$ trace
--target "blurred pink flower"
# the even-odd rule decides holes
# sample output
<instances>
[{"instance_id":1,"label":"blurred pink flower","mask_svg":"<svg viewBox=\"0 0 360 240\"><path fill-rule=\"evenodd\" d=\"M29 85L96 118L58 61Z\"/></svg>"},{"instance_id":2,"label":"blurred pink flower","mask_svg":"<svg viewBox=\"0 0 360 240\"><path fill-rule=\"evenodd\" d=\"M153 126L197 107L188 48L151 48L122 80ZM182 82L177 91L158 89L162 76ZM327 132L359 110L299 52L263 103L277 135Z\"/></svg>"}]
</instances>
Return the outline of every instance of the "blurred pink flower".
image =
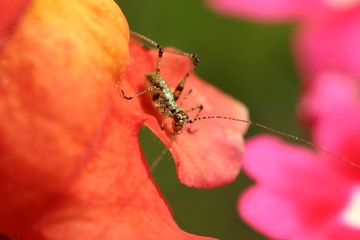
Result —
<instances>
[{"instance_id":1,"label":"blurred pink flower","mask_svg":"<svg viewBox=\"0 0 360 240\"><path fill-rule=\"evenodd\" d=\"M358 79L342 72L334 71L328 71L317 74L314 78L309 80L314 82L303 94L300 104L298 116L305 122L310 123L310 125L315 127L324 123L324 122L334 118L338 119L342 117L344 122L340 125L345 125L351 119L344 114L351 112L360 112L359 86Z\"/></svg>"},{"instance_id":2,"label":"blurred pink flower","mask_svg":"<svg viewBox=\"0 0 360 240\"><path fill-rule=\"evenodd\" d=\"M302 71L308 76L318 72L332 70L342 71L353 76L360 77L360 7L360 5L345 12L333 16L333 17L317 23L309 24L305 27L301 29L296 33L295 38L294 50L297 56L297 60Z\"/></svg>"},{"instance_id":3,"label":"blurred pink flower","mask_svg":"<svg viewBox=\"0 0 360 240\"><path fill-rule=\"evenodd\" d=\"M250 19L268 22L289 21L299 21L320 20L341 13L358 5L359 5L360 1L356 0L252 0L254 1L246 0L208 0L209 5L216 11L221 13L238 17L244 17Z\"/></svg>"},{"instance_id":4,"label":"blurred pink flower","mask_svg":"<svg viewBox=\"0 0 360 240\"><path fill-rule=\"evenodd\" d=\"M360 169L322 152L313 152L303 147L288 144L276 138L268 136L258 136L248 141L247 148L244 158L244 171L255 180L256 184L245 192L239 200L239 210L244 219L256 229L269 237L277 239L315 240L344 239L360 239ZM353 78L337 72L325 72L317 76L314 83L305 94L301 104L300 113L306 120L311 122L314 142L318 145L356 164L360 164L360 101L358 97L358 82Z\"/></svg>"},{"instance_id":5,"label":"blurred pink flower","mask_svg":"<svg viewBox=\"0 0 360 240\"><path fill-rule=\"evenodd\" d=\"M294 41L294 51L301 70L305 75L307 79L311 74L321 71L334 69L347 72L356 76L360 76L360 34L360 0L256 0L252 1L244 0L208 0L209 5L216 11L229 15L267 23L286 22L290 21L295 22L301 26L295 34Z\"/></svg>"},{"instance_id":6,"label":"blurred pink flower","mask_svg":"<svg viewBox=\"0 0 360 240\"><path fill-rule=\"evenodd\" d=\"M311 126L312 138L317 144L357 164L360 164L360 112L359 83L357 78L338 72L324 72L314 77L312 85L306 90L300 103L299 114L304 122ZM331 161L335 163L337 168L346 168L348 176L350 171L357 179L360 175L358 169L340 161Z\"/></svg>"},{"instance_id":7,"label":"blurred pink flower","mask_svg":"<svg viewBox=\"0 0 360 240\"><path fill-rule=\"evenodd\" d=\"M303 147L288 144L274 137L266 136L258 136L248 141L244 164L245 171L255 180L256 184L243 193L239 200L238 207L240 213L246 222L263 234L272 239L315 240L344 239L350 240L360 239L360 172L357 168L358 178L348 177L346 169L340 170L325 163L320 153L314 153Z\"/></svg>"}]
</instances>

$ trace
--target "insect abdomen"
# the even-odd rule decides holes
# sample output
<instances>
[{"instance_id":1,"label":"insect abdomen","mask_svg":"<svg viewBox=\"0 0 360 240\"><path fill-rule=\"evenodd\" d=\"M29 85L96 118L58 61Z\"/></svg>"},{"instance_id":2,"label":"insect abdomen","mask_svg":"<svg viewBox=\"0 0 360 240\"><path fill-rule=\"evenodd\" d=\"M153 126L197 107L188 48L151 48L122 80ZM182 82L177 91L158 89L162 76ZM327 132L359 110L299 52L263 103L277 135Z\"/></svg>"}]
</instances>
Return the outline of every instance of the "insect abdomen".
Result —
<instances>
[{"instance_id":1,"label":"insect abdomen","mask_svg":"<svg viewBox=\"0 0 360 240\"><path fill-rule=\"evenodd\" d=\"M168 117L172 117L174 110L178 110L179 108L169 87L163 78L159 75L157 79L155 77L156 73L150 73L146 75L146 88L149 88L153 86L157 86L156 88L148 93L152 101L153 106L157 109L158 109L161 114L165 114ZM171 111L169 110L174 109Z\"/></svg>"}]
</instances>

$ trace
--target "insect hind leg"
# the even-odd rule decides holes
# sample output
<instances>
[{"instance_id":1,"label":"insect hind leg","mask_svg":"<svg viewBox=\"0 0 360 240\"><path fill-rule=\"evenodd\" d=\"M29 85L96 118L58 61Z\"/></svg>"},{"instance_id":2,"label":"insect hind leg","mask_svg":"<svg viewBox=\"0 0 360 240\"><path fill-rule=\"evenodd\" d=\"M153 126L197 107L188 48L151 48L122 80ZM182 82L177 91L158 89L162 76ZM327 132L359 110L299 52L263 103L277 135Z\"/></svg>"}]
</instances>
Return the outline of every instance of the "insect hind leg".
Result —
<instances>
[{"instance_id":1,"label":"insect hind leg","mask_svg":"<svg viewBox=\"0 0 360 240\"><path fill-rule=\"evenodd\" d=\"M156 73L155 78L156 81L160 76L160 71L162 58L164 51L163 47L159 44L143 35L135 32L134 31L130 31L131 35L136 37L143 41L144 41L157 48L158 48L158 56L156 68L155 73Z\"/></svg>"},{"instance_id":2,"label":"insect hind leg","mask_svg":"<svg viewBox=\"0 0 360 240\"><path fill-rule=\"evenodd\" d=\"M156 69L155 71L155 82L157 82L156 80L159 79L160 75L160 70L162 58L164 50L159 44L143 35L135 32L131 31L131 35L143 41L148 43L157 48L158 48L158 56ZM157 88L160 89L161 87L157 85L154 85L132 96L126 96L124 91L120 89L121 93L122 93L122 97L128 100L130 100L134 98L144 94L148 92ZM118 83L117 86L118 88Z\"/></svg>"},{"instance_id":3,"label":"insect hind leg","mask_svg":"<svg viewBox=\"0 0 360 240\"><path fill-rule=\"evenodd\" d=\"M141 34L131 31L131 35L136 37L143 41L144 41L157 48L158 48L158 56L156 68L155 73L155 81L156 79L157 81L160 76L160 71L163 54L165 52L180 55L187 56L191 58L192 60L192 64L190 68L183 78L179 83L175 89L173 93L173 94L175 101L179 98L182 92L186 82L189 78L190 74L195 68L199 62L199 59L197 55L177 50L164 50L163 47L154 41Z\"/></svg>"},{"instance_id":4,"label":"insect hind leg","mask_svg":"<svg viewBox=\"0 0 360 240\"><path fill-rule=\"evenodd\" d=\"M194 70L198 64L199 63L199 59L197 55L180 51L165 51L171 53L186 56L191 57L192 60L192 64L188 71L185 75L184 77L179 83L175 89L173 93L173 94L175 101L179 98L189 77L190 75Z\"/></svg>"}]
</instances>

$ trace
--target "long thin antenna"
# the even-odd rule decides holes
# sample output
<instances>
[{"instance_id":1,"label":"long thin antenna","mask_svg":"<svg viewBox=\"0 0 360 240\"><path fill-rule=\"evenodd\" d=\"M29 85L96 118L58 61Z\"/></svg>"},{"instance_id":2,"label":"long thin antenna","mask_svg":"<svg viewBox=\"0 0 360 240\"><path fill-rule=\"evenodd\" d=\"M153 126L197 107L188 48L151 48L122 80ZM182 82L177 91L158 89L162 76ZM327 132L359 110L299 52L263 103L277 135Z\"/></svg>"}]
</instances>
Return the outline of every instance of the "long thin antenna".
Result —
<instances>
[{"instance_id":1,"label":"long thin antenna","mask_svg":"<svg viewBox=\"0 0 360 240\"><path fill-rule=\"evenodd\" d=\"M204 117L200 117L189 120L188 123L192 123L199 120L210 119L224 119L236 121L245 123L259 127L264 129L270 132L276 133L276 134L290 138L304 143L314 148L341 160L355 167L360 168L360 165L355 163L335 154L324 149L311 142L299 137L297 137L293 135L279 131L261 124L248 120L239 119L230 117L218 116L206 116Z\"/></svg>"}]
</instances>

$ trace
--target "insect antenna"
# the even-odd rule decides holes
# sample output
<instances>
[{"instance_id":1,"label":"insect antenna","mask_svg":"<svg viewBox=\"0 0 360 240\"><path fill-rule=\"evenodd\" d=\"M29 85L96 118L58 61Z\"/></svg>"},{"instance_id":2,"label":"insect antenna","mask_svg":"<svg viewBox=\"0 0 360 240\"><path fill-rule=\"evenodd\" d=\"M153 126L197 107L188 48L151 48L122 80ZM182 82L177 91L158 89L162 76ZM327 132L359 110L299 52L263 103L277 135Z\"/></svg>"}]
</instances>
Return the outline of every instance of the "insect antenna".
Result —
<instances>
[{"instance_id":1,"label":"insect antenna","mask_svg":"<svg viewBox=\"0 0 360 240\"><path fill-rule=\"evenodd\" d=\"M126 96L124 91L120 89L120 90L122 93L122 95L125 99L130 100L134 98L144 94L156 88L158 88L158 86L154 85L156 86L153 86L138 93L134 95L129 97L130 96Z\"/></svg>"},{"instance_id":2,"label":"insect antenna","mask_svg":"<svg viewBox=\"0 0 360 240\"><path fill-rule=\"evenodd\" d=\"M360 168L360 165L353 162L338 155L328 151L311 142L299 137L274 129L259 123L248 120L234 118L230 117L220 116L207 116L203 117L197 117L188 121L188 123L194 123L195 121L207 119L223 119L241 122L262 128L270 132L272 132L279 135L299 141L313 148L323 152L331 156L339 159L355 167Z\"/></svg>"}]
</instances>

